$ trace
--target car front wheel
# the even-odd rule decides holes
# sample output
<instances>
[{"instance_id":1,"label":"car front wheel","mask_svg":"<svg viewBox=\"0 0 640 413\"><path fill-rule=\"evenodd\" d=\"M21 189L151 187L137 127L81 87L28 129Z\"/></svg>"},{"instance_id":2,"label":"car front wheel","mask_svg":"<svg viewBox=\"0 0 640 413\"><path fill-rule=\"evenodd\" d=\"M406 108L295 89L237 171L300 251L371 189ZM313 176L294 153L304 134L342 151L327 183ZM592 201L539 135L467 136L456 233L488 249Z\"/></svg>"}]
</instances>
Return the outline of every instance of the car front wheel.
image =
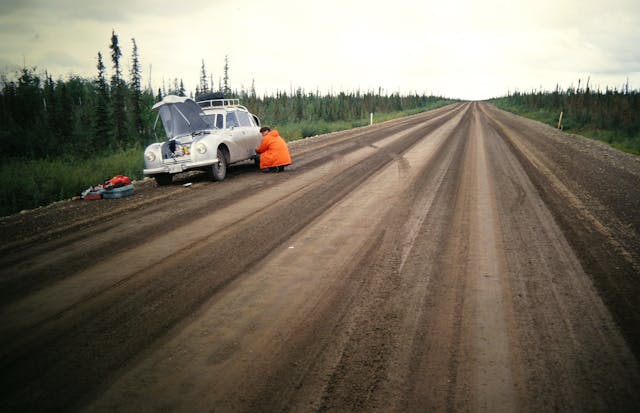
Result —
<instances>
[{"instance_id":1,"label":"car front wheel","mask_svg":"<svg viewBox=\"0 0 640 413\"><path fill-rule=\"evenodd\" d=\"M226 159L222 151L218 149L217 154L218 162L214 164L210 167L210 176L213 180L217 181L221 181L225 179L226 175L227 164Z\"/></svg>"}]
</instances>

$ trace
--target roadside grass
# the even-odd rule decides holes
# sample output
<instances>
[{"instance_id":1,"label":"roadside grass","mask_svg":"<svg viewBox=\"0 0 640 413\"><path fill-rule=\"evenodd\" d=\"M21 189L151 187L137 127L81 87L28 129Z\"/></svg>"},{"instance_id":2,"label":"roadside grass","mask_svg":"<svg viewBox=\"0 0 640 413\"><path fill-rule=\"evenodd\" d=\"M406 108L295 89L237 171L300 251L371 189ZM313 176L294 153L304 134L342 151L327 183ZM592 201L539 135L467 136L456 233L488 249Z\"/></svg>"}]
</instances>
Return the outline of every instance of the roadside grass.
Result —
<instances>
[{"instance_id":1,"label":"roadside grass","mask_svg":"<svg viewBox=\"0 0 640 413\"><path fill-rule=\"evenodd\" d=\"M614 130L605 130L589 124L582 124L578 122L569 115L563 113L563 118L562 125L565 132L581 135L596 140L606 143L615 148L621 151L640 156L640 134L630 135L624 134ZM532 109L524 106L511 104L499 99L490 102L499 108L527 118L542 122L553 127L558 127L559 114L545 109Z\"/></svg>"},{"instance_id":2,"label":"roadside grass","mask_svg":"<svg viewBox=\"0 0 640 413\"><path fill-rule=\"evenodd\" d=\"M89 187L97 185L116 175L126 175L133 180L143 179L142 171L144 167L143 155L144 147L132 147L119 152L89 159L75 159L71 157L43 160L10 160L0 165L0 183L2 187L0 194L0 216L7 216L26 209L31 209L76 196ZM369 125L369 117L348 122L344 121L332 122L318 121L289 123L280 125L273 125L288 142L312 136ZM453 103L448 100L442 100L422 108L397 112L374 114L373 121L377 123L438 108Z\"/></svg>"},{"instance_id":3,"label":"roadside grass","mask_svg":"<svg viewBox=\"0 0 640 413\"><path fill-rule=\"evenodd\" d=\"M287 141L293 141L310 137L354 128L369 125L371 119L368 115L367 117L350 121L337 121L333 122L321 121L290 122L290 123L279 125L263 122L273 128L278 130L280 135ZM424 107L401 111L382 113L373 113L373 124L408 116L436 109L457 102L455 101L442 99L431 103Z\"/></svg>"},{"instance_id":4,"label":"roadside grass","mask_svg":"<svg viewBox=\"0 0 640 413\"><path fill-rule=\"evenodd\" d=\"M142 155L143 148L134 147L120 152L92 159L81 159L21 160L11 160L3 163L0 167L0 182L2 186L0 201L0 216L6 216L27 209L37 208L57 201L71 198L89 187L100 184L114 176L120 174L126 175L133 179L142 179L143 160Z\"/></svg>"}]
</instances>

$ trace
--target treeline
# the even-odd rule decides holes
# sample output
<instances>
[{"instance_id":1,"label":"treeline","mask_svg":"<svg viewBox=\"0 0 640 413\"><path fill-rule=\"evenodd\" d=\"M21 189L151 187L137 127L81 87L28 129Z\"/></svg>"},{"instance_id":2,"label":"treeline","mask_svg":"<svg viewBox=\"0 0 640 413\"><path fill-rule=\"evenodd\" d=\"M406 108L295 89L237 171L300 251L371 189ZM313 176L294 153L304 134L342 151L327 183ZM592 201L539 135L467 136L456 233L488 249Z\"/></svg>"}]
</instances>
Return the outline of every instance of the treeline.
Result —
<instances>
[{"instance_id":1,"label":"treeline","mask_svg":"<svg viewBox=\"0 0 640 413\"><path fill-rule=\"evenodd\" d=\"M154 94L149 90L140 88L139 68L132 69L129 83L117 74L107 82L101 55L98 55L98 73L95 79L85 79L77 76L55 80L48 74L38 74L36 68L23 68L16 76L16 80L9 81L6 74L1 76L0 105L0 137L5 155L30 159L47 159L65 157L87 157L135 147L143 147L157 139L163 135L160 124L153 130L156 115L150 108L166 94L186 95L183 82L175 82L172 88L163 87ZM395 112L426 107L444 98L415 94L402 96L396 92L386 96L382 90L363 92L341 92L335 95L307 92L299 88L294 92L277 92L271 96L259 96L252 90L227 90L226 97L237 98L266 124L277 125L299 122L323 122L352 121L368 118L369 114ZM311 127L302 134L308 136L315 132ZM212 91L198 88L197 93Z\"/></svg>"},{"instance_id":2,"label":"treeline","mask_svg":"<svg viewBox=\"0 0 640 413\"><path fill-rule=\"evenodd\" d=\"M0 140L6 155L30 159L43 159L90 156L99 153L125 149L131 146L148 143L151 138L152 115L150 109L155 97L148 91L141 89L141 78L137 47L134 39L131 59L132 63L128 79L124 77L120 61L122 54L117 35L112 33L110 48L111 54L112 74L108 79L102 54L98 53L97 73L95 79L85 79L78 76L55 80L47 73L39 74L36 68L23 68L10 81L7 74L0 75Z\"/></svg>"},{"instance_id":3,"label":"treeline","mask_svg":"<svg viewBox=\"0 0 640 413\"><path fill-rule=\"evenodd\" d=\"M567 131L590 132L595 137L614 143L621 141L625 142L624 146L633 151L640 151L640 92L629 88L628 82L620 89L608 87L604 90L590 88L588 79L583 87L580 80L577 87L570 87L564 91L558 85L554 91L532 91L528 93L516 92L510 93L505 97L492 100L496 105L506 109L521 112L536 112L548 114L546 119L541 119L554 126L558 126L561 111L562 117L561 127Z\"/></svg>"},{"instance_id":4,"label":"treeline","mask_svg":"<svg viewBox=\"0 0 640 413\"><path fill-rule=\"evenodd\" d=\"M226 56L223 71L223 77L219 82L217 90L214 90L214 84L213 77L208 74L203 61L201 67L199 84L196 88L196 96L201 93L219 91L229 98L238 98L249 110L260 118L264 124L275 125L284 125L296 123L307 122L312 124L319 121L330 123L335 122L352 122L368 118L369 114L399 112L424 108L430 108L437 104L453 103L453 100L437 96L414 93L402 96L398 92L389 94L381 88L376 91L359 91L332 93L322 93L318 90L312 91L306 91L301 88L289 91L276 91L273 95L258 96L253 85L247 90L243 88L239 90L230 88L229 62ZM173 94L180 94L185 92L182 83L175 79L173 83ZM159 92L157 99L161 97Z\"/></svg>"},{"instance_id":5,"label":"treeline","mask_svg":"<svg viewBox=\"0 0 640 413\"><path fill-rule=\"evenodd\" d=\"M319 121L330 122L344 121L348 122L368 118L370 113L382 113L397 112L428 107L434 103L447 100L441 97L416 94L402 96L398 93L384 94L382 90L363 92L341 92L336 95L322 94L318 91L312 92L307 92L299 88L294 93L278 92L273 96L256 97L254 93L241 92L238 96L265 124L282 124Z\"/></svg>"},{"instance_id":6,"label":"treeline","mask_svg":"<svg viewBox=\"0 0 640 413\"><path fill-rule=\"evenodd\" d=\"M0 73L0 140L5 154L17 158L35 159L84 158L137 147L141 148L164 135L160 124L157 131L153 130L156 115L150 108L166 94L187 95L187 91L182 80L176 78L168 88L165 84L155 92L141 86L141 71L136 41L132 38L131 66L127 75L123 74L121 49L118 36L112 31L110 46L110 76L107 70L102 54L97 55L96 77L88 79L77 76L54 80L50 74L38 72L37 68L23 68L12 76ZM421 108L442 98L415 94L401 97L398 93L386 94L380 89L378 91L325 94L318 92L306 92L300 88L291 92L277 92L271 96L257 96L253 84L250 90L232 90L229 81L229 62L225 58L224 79L215 90L202 62L200 83L190 95L222 90L228 98L240 98L241 102L268 124L279 125L295 122L333 121L351 121L367 117L369 113L381 113ZM312 134L315 130L309 129L306 134Z\"/></svg>"},{"instance_id":7,"label":"treeline","mask_svg":"<svg viewBox=\"0 0 640 413\"><path fill-rule=\"evenodd\" d=\"M112 31L109 46L109 56L105 59L101 53L97 53L96 75L90 79L72 75L66 79L54 79L50 74L35 67L25 67L13 74L0 73L0 142L5 160L0 166L0 216L39 206L70 197L117 174L125 174L134 179L142 178L144 146L165 136L161 124L155 125L156 113L150 108L168 94L194 97L200 93L221 91L229 98L237 98L265 124L279 128L287 139L295 139L366 124L372 112L376 120L427 110L450 103L447 99L415 93L403 97L398 93L389 94L381 90L331 93L307 92L300 88L288 92L278 91L271 95L258 96L253 85L248 89L233 89L230 82L229 61L225 57L224 76L216 86L202 61L199 83L193 92L188 91L181 79L176 78L156 90L141 84L141 68L135 39L131 39L130 67L126 73L121 63L123 55L118 36Z\"/></svg>"}]
</instances>

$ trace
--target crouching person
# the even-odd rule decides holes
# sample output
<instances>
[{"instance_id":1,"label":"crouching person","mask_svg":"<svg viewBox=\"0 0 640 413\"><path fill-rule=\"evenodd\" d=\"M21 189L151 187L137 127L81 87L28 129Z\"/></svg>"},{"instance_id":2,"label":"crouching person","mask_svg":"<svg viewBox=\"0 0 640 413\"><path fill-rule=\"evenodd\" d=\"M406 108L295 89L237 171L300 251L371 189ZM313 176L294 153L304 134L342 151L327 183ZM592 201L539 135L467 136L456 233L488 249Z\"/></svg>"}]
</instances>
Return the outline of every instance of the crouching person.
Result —
<instances>
[{"instance_id":1,"label":"crouching person","mask_svg":"<svg viewBox=\"0 0 640 413\"><path fill-rule=\"evenodd\" d=\"M287 144L279 134L277 130L272 130L268 127L263 127L259 130L263 137L261 143L256 149L256 153L259 154L261 171L266 172L280 172L284 171L286 166L290 165L292 162Z\"/></svg>"}]
</instances>

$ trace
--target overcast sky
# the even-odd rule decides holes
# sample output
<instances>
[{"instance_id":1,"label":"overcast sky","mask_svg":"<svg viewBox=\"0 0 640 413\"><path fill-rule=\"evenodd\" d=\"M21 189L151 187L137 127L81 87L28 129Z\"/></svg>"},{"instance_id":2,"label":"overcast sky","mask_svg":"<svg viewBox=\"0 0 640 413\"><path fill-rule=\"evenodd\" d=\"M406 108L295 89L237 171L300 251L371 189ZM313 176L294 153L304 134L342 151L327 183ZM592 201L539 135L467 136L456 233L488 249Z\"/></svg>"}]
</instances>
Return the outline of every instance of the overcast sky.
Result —
<instances>
[{"instance_id":1,"label":"overcast sky","mask_svg":"<svg viewBox=\"0 0 640 413\"><path fill-rule=\"evenodd\" d=\"M592 87L621 87L628 80L631 88L640 89L640 0L439 0L352 1L348 0L173 0L0 0L0 72L10 74L24 66L46 70L56 79L76 75L95 78L98 51L102 53L109 77L111 73L109 44L112 30L118 35L123 54L124 76L129 74L133 37L138 45L144 85L151 83L154 91L177 78L182 79L187 89L193 91L198 84L202 61L217 84L222 75L225 55L229 60L230 85L233 89L250 88L253 81L259 94L272 94L301 87L306 91L330 92L383 89L387 93L431 93L449 97L476 100L505 95L509 91L538 89L553 90L557 84L564 89L590 78Z\"/></svg>"}]
</instances>

